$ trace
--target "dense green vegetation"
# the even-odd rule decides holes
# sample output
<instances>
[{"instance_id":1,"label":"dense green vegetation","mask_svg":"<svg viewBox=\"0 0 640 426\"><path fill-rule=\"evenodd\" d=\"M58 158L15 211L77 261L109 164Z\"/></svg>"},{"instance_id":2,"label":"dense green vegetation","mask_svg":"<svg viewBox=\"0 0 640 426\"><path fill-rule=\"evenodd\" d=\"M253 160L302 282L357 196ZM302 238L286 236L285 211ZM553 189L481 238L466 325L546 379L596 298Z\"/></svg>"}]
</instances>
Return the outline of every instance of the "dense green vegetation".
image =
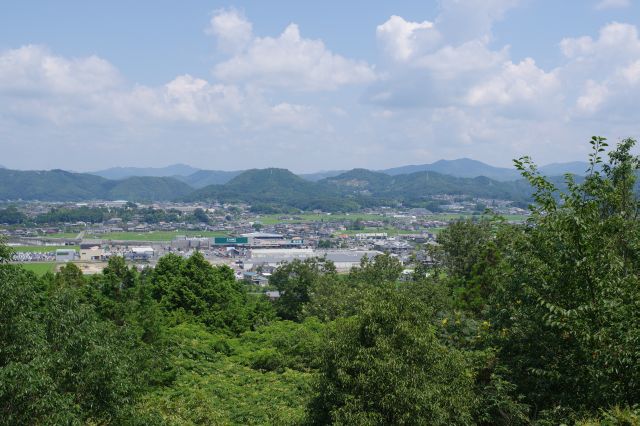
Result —
<instances>
[{"instance_id":1,"label":"dense green vegetation","mask_svg":"<svg viewBox=\"0 0 640 426\"><path fill-rule=\"evenodd\" d=\"M26 222L27 218L26 215L21 212L14 206L10 206L0 210L0 223L4 224L13 225L22 223Z\"/></svg>"},{"instance_id":2,"label":"dense green vegetation","mask_svg":"<svg viewBox=\"0 0 640 426\"><path fill-rule=\"evenodd\" d=\"M528 157L515 163L533 188L532 214L526 224L510 224L498 217L459 221L440 233L437 246L428 249L433 263L418 264L413 276L400 280L404 267L392 255L363 260L360 267L343 276L325 259L295 261L276 270L269 282L282 293L276 302L248 292L227 267L213 267L198 253L187 259L168 254L154 269L139 272L126 266L122 258L113 257L102 273L86 278L74 264L40 277L8 262L12 250L0 244L0 415L0 424L182 424L529 425L635 425L640 415L640 204L632 189L640 161L629 153L635 141L625 140L609 153L608 162L601 158L607 146L602 138L594 138L590 172L580 184L567 177L566 190L559 194L554 184L540 175Z\"/></svg>"},{"instance_id":3,"label":"dense green vegetation","mask_svg":"<svg viewBox=\"0 0 640 426\"><path fill-rule=\"evenodd\" d=\"M10 206L5 209L0 209L0 223L15 224L34 224L38 225L72 223L82 222L89 223L102 223L113 218L118 218L124 221L138 220L150 224L162 222L208 223L209 218L204 210L198 208L192 213L183 213L176 209L158 209L151 207L139 208L136 203L129 202L123 207L93 207L83 206L75 208L52 208L49 212L40 214L31 219L17 210L16 206Z\"/></svg>"},{"instance_id":4,"label":"dense green vegetation","mask_svg":"<svg viewBox=\"0 0 640 426\"><path fill-rule=\"evenodd\" d=\"M437 212L446 201L432 198L436 195L448 195L511 200L522 205L531 200L531 191L526 179L500 181L481 176L473 178L457 177L432 171L423 171L394 175L362 169L356 169L314 182L307 180L284 169L250 169L241 173L227 171L233 178L223 184L212 184L196 189L176 178L168 177L130 177L119 180L110 180L94 175L68 172L60 170L44 171L20 171L0 169L0 199L13 200L74 201L94 199L144 201L202 201L241 202L251 204L253 211L261 213L297 213L301 211L349 212L369 207L402 205L409 207L422 207ZM562 178L554 177L554 183L564 188ZM10 221L15 221L15 217L9 216Z\"/></svg>"},{"instance_id":5,"label":"dense green vegetation","mask_svg":"<svg viewBox=\"0 0 640 426\"><path fill-rule=\"evenodd\" d=\"M318 209L329 212L342 211L352 211L367 207L402 204L409 206L424 207L438 211L442 201L431 200L430 196L442 194L464 194L470 196L524 201L528 199L530 192L525 181L501 182L482 177L476 178L459 178L432 172L420 172L404 175L393 176L363 169L357 169L315 182L305 180L286 170L280 169L265 169L263 170L250 170L242 173L224 185L211 185L196 191L183 198L187 201L217 200L221 201L250 203L254 211L264 213L293 213L300 210L308 211Z\"/></svg>"},{"instance_id":6,"label":"dense green vegetation","mask_svg":"<svg viewBox=\"0 0 640 426\"><path fill-rule=\"evenodd\" d=\"M176 179L167 177L132 177L120 180L110 180L89 174L67 172L62 170L40 171L23 171L4 169L0 169L0 199L7 200L77 201L94 199L144 201L165 200L172 200L183 196L192 191L190 186Z\"/></svg>"}]
</instances>

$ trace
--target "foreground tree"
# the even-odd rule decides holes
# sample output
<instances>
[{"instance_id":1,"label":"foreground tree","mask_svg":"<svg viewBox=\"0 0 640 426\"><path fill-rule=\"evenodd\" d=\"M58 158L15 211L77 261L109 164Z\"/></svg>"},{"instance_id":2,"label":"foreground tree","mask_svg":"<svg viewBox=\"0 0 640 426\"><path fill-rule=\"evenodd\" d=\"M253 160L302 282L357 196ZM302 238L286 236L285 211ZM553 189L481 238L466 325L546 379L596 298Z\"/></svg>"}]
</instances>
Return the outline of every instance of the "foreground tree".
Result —
<instances>
[{"instance_id":1,"label":"foreground tree","mask_svg":"<svg viewBox=\"0 0 640 426\"><path fill-rule=\"evenodd\" d=\"M92 307L86 303L79 289L67 286L48 289L39 278L17 266L0 264L0 367L0 424L93 424L120 423L129 416L139 390L136 370L131 349L134 343L126 329L119 329L112 322L101 320Z\"/></svg>"},{"instance_id":2,"label":"foreground tree","mask_svg":"<svg viewBox=\"0 0 640 426\"><path fill-rule=\"evenodd\" d=\"M370 291L358 315L337 320L327 335L320 363L320 376L317 386L318 394L310 406L310 422L317 424L382 425L421 424L442 425L471 423L475 399L473 392L473 373L461 351L442 345L438 340L432 320L434 313L427 305L389 284Z\"/></svg>"},{"instance_id":3,"label":"foreground tree","mask_svg":"<svg viewBox=\"0 0 640 426\"><path fill-rule=\"evenodd\" d=\"M496 330L494 344L500 348L500 357L511 373L511 379L535 411L534 415L560 420L591 412L597 407L608 408L614 405L631 406L640 402L640 257L640 240L639 203L633 191L639 160L629 153L636 142L630 139L622 141L609 155L609 162L605 165L601 155L607 145L603 138L593 137L589 173L584 182L578 185L570 175L566 177L568 191L558 196L554 184L538 174L534 164L526 157L515 163L534 188L535 206L527 226L510 230L510 244L504 249L496 284L497 289L492 310L492 324Z\"/></svg>"},{"instance_id":4,"label":"foreground tree","mask_svg":"<svg viewBox=\"0 0 640 426\"><path fill-rule=\"evenodd\" d=\"M238 333L248 328L248 313L246 309L246 294L241 284L236 280L232 269L226 266L213 267L201 253L197 252L186 260L179 256L172 254L167 255L160 259L156 267L149 275L147 283L151 290L151 294L165 311L177 318L195 320L203 323L212 328Z\"/></svg>"}]
</instances>

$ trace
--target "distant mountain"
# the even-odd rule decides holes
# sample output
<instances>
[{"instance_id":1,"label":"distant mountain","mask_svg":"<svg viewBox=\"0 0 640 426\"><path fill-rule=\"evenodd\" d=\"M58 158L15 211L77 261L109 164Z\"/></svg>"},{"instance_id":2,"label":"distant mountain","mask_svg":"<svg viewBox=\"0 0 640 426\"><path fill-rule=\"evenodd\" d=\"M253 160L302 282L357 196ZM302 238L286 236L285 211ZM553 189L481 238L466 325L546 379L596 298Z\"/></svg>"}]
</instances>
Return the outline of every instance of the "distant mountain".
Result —
<instances>
[{"instance_id":1,"label":"distant mountain","mask_svg":"<svg viewBox=\"0 0 640 426\"><path fill-rule=\"evenodd\" d=\"M438 194L466 195L485 198L495 198L515 200L524 200L528 198L527 186L522 180L516 181L503 182L484 177L462 178L429 171L424 171L401 175L392 176L379 172L374 172L363 169L355 169L341 175L321 181L318 183L334 187L343 194L350 194L360 196L368 196L381 200L394 200L398 202L416 202Z\"/></svg>"},{"instance_id":2,"label":"distant mountain","mask_svg":"<svg viewBox=\"0 0 640 426\"><path fill-rule=\"evenodd\" d=\"M440 160L430 164L403 166L380 171L390 175L397 175L408 174L417 172L430 171L453 176L470 178L482 176L501 181L514 180L520 178L519 174L515 168L507 168L495 167L476 160L464 158L453 160Z\"/></svg>"},{"instance_id":3,"label":"distant mountain","mask_svg":"<svg viewBox=\"0 0 640 426\"><path fill-rule=\"evenodd\" d=\"M146 177L146 176L155 177L189 176L200 170L185 164L175 164L170 166L156 168L122 167L116 167L89 173L91 174L103 177L109 179L122 179L135 176Z\"/></svg>"},{"instance_id":4,"label":"distant mountain","mask_svg":"<svg viewBox=\"0 0 640 426\"><path fill-rule=\"evenodd\" d=\"M433 195L440 194L469 195L478 197L508 199L523 201L528 199L530 192L524 181L501 182L484 177L468 178L460 178L433 172L420 172L404 175L391 176L384 173L361 169L356 169L315 182L307 181L285 169L253 169L242 173L224 185L211 185L197 190L182 199L186 201L246 202L256 210L265 212L292 209L308 210L319 209L327 211L347 211L370 206L402 204L409 205L418 205L428 203Z\"/></svg>"},{"instance_id":5,"label":"distant mountain","mask_svg":"<svg viewBox=\"0 0 640 426\"><path fill-rule=\"evenodd\" d=\"M235 177L242 173L242 171L228 171L206 170L199 170L194 173L187 176L174 176L178 179L186 183L195 188L202 188L209 185L215 184L220 185L228 182Z\"/></svg>"},{"instance_id":6,"label":"distant mountain","mask_svg":"<svg viewBox=\"0 0 640 426\"><path fill-rule=\"evenodd\" d=\"M291 208L305 210L321 209L328 211L357 209L359 205L341 196L336 191L319 184L305 180L286 169L268 168L270 169L253 169L243 172L224 185L210 185L195 191L182 199L186 201L199 201L244 202L249 203L263 211L279 211Z\"/></svg>"},{"instance_id":7,"label":"distant mountain","mask_svg":"<svg viewBox=\"0 0 640 426\"><path fill-rule=\"evenodd\" d=\"M194 190L186 184L172 178L144 177L134 177L121 180L110 180L90 174L82 173L74 173L61 170L41 171L21 171L5 169L0 169L0 199L11 200L76 201L99 199L111 200L120 199L135 201L157 201L172 200L185 195Z\"/></svg>"},{"instance_id":8,"label":"distant mountain","mask_svg":"<svg viewBox=\"0 0 640 426\"><path fill-rule=\"evenodd\" d=\"M407 174L424 171L432 171L451 176L472 178L482 176L488 177L495 180L502 181L510 181L519 179L521 177L519 172L514 168L495 167L479 161L466 158L462 158L454 160L440 160L430 164L414 165L405 166L381 170L381 172L391 175L398 175ZM539 167L540 172L544 175L549 176L559 176L568 173L574 174L580 176L584 175L588 165L586 162L577 162L555 163Z\"/></svg>"},{"instance_id":9,"label":"distant mountain","mask_svg":"<svg viewBox=\"0 0 640 426\"><path fill-rule=\"evenodd\" d=\"M106 190L103 198L112 200L167 201L182 197L192 192L193 188L185 183L170 177L132 177L124 179L108 181L101 186Z\"/></svg>"},{"instance_id":10,"label":"distant mountain","mask_svg":"<svg viewBox=\"0 0 640 426\"><path fill-rule=\"evenodd\" d=\"M332 185L337 187L344 191L356 193L367 193L378 192L382 189L391 185L394 179L387 174L380 172L376 172L365 169L354 169L338 175L321 180L320 183L326 185Z\"/></svg>"}]
</instances>

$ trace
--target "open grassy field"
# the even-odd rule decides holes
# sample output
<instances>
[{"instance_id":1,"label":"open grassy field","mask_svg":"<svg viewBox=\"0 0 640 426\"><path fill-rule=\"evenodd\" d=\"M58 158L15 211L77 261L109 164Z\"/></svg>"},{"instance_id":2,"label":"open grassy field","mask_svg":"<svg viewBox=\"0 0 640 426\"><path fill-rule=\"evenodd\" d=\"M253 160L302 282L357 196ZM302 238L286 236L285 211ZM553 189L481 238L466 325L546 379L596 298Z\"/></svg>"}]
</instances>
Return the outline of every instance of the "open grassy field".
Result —
<instances>
[{"instance_id":1,"label":"open grassy field","mask_svg":"<svg viewBox=\"0 0 640 426\"><path fill-rule=\"evenodd\" d=\"M78 246L62 245L56 246L10 246L11 249L17 252L25 252L42 253L53 252L59 249L69 249L78 250L79 248Z\"/></svg>"},{"instance_id":2,"label":"open grassy field","mask_svg":"<svg viewBox=\"0 0 640 426\"><path fill-rule=\"evenodd\" d=\"M43 235L44 237L53 238L76 238L78 234L79 233L75 232L73 233L59 233L53 234Z\"/></svg>"},{"instance_id":3,"label":"open grassy field","mask_svg":"<svg viewBox=\"0 0 640 426\"><path fill-rule=\"evenodd\" d=\"M170 241L177 236L202 237L208 237L227 236L228 234L224 232L210 231L152 231L150 232L115 232L103 234L95 234L97 235L86 234L85 238L93 239L116 240L120 240L129 241L133 240L148 241Z\"/></svg>"},{"instance_id":4,"label":"open grassy field","mask_svg":"<svg viewBox=\"0 0 640 426\"><path fill-rule=\"evenodd\" d=\"M35 262L27 262L19 264L25 269L33 272L38 275L43 275L47 272L51 272L54 273L56 268L56 262L41 262L43 263Z\"/></svg>"}]
</instances>

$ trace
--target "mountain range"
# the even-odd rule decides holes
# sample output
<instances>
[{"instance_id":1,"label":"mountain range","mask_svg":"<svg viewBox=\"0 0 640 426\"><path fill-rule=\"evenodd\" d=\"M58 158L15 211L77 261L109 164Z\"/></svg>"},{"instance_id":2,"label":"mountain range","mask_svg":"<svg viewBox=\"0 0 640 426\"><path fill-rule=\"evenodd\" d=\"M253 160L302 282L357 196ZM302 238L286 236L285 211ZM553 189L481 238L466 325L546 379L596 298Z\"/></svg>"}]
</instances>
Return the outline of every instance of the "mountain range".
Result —
<instances>
[{"instance_id":1,"label":"mountain range","mask_svg":"<svg viewBox=\"0 0 640 426\"><path fill-rule=\"evenodd\" d=\"M123 168L99 172L108 175L118 176L134 173L149 173L155 176L130 176L118 179L111 179L87 173L77 173L60 170L40 171L23 171L0 169L0 200L80 201L93 199L143 201L202 201L243 202L251 204L254 209L261 211L305 210L346 211L367 207L402 204L408 206L435 207L433 196L441 194L466 195L481 198L507 199L524 203L530 199L530 189L525 181L517 178L515 170L494 167L469 159L460 159L377 171L355 169L348 171L322 172L311 175L296 175L288 170L275 168L240 171L191 170L190 166L179 165L153 169ZM551 164L540 169L555 172L585 170L585 163ZM189 173L185 175L156 176L174 172ZM562 178L553 178L558 183Z\"/></svg>"},{"instance_id":2,"label":"mountain range","mask_svg":"<svg viewBox=\"0 0 640 426\"><path fill-rule=\"evenodd\" d=\"M172 177L182 181L195 188L201 188L213 184L225 184L243 172L242 170L233 171L208 170L195 168L182 164L177 164L164 167L154 168L117 167L89 173L110 179L120 179L137 176ZM457 177L473 178L482 176L501 181L517 180L520 176L519 172L514 168L495 167L479 161L467 158L461 158L453 160L440 160L433 163L418 165L410 165L379 170L378 172L393 176L426 171L430 171ZM555 163L540 167L541 172L549 176L561 175L567 173L583 175L588 166L587 162L570 162L566 163ZM314 182L337 176L348 171L346 170L330 170L313 173L299 174L303 179Z\"/></svg>"}]
</instances>

